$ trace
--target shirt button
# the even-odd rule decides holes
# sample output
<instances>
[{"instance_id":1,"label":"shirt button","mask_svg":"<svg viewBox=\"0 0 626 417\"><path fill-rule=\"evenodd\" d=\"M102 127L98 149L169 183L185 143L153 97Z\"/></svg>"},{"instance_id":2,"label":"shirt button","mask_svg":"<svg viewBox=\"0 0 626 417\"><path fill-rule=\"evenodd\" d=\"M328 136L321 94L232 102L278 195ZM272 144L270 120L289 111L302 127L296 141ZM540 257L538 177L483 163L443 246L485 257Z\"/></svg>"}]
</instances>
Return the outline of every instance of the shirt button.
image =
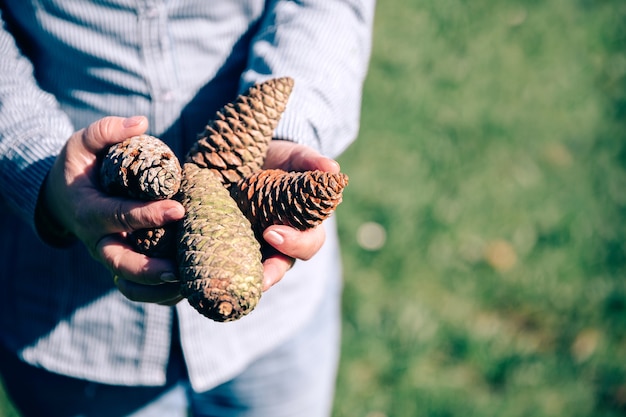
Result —
<instances>
[{"instance_id":1,"label":"shirt button","mask_svg":"<svg viewBox=\"0 0 626 417\"><path fill-rule=\"evenodd\" d=\"M146 13L145 13L147 18L152 19L158 17L159 13L159 11L157 7L152 6L147 9L146 8Z\"/></svg>"},{"instance_id":2,"label":"shirt button","mask_svg":"<svg viewBox=\"0 0 626 417\"><path fill-rule=\"evenodd\" d=\"M162 92L161 97L162 100L167 102L172 101L175 99L175 95L174 91L170 90L166 90Z\"/></svg>"}]
</instances>

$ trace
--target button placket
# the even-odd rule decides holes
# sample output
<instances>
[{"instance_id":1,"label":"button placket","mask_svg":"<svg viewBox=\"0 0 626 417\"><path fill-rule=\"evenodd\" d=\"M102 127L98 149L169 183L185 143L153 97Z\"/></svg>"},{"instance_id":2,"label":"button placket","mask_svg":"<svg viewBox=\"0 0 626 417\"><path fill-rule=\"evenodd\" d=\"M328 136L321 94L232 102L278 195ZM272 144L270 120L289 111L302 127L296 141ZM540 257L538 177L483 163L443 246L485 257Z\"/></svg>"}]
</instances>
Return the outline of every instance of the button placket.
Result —
<instances>
[{"instance_id":1,"label":"button placket","mask_svg":"<svg viewBox=\"0 0 626 417\"><path fill-rule=\"evenodd\" d=\"M147 0L139 14L139 24L141 33L143 57L147 79L150 91L151 105L150 123L152 132L158 134L164 131L173 121L173 105L176 99L175 88L176 75L172 59L172 52L168 36L167 25L168 16L164 0Z\"/></svg>"}]
</instances>

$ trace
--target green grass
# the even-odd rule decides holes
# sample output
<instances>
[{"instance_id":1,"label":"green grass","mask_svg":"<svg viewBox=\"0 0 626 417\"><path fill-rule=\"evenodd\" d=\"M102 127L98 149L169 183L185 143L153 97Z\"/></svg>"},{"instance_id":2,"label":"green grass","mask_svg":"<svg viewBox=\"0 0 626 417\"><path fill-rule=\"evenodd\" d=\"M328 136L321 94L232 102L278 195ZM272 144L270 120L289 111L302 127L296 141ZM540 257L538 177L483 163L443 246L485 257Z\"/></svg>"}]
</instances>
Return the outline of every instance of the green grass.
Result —
<instances>
[{"instance_id":1,"label":"green grass","mask_svg":"<svg viewBox=\"0 0 626 417\"><path fill-rule=\"evenodd\" d=\"M338 212L345 270L343 354L334 413L335 417L498 416L626 416L626 4L622 1L561 0L539 1L387 0L378 4L372 61L365 89L361 138L339 160L352 179ZM361 225L372 221L385 228L387 241L380 250L366 250L357 238Z\"/></svg>"},{"instance_id":2,"label":"green grass","mask_svg":"<svg viewBox=\"0 0 626 417\"><path fill-rule=\"evenodd\" d=\"M19 415L7 398L4 389L0 383L0 417L19 417Z\"/></svg>"},{"instance_id":3,"label":"green grass","mask_svg":"<svg viewBox=\"0 0 626 417\"><path fill-rule=\"evenodd\" d=\"M339 159L351 180L338 211L345 269L343 352L334 411L334 417L563 417L609 417L626 416L626 3L622 0L421 0L379 0L372 61L365 89L360 139ZM366 250L356 239L362 224L375 221L386 230L386 243L380 250ZM11 410L0 407L0 417L16 416Z\"/></svg>"}]
</instances>

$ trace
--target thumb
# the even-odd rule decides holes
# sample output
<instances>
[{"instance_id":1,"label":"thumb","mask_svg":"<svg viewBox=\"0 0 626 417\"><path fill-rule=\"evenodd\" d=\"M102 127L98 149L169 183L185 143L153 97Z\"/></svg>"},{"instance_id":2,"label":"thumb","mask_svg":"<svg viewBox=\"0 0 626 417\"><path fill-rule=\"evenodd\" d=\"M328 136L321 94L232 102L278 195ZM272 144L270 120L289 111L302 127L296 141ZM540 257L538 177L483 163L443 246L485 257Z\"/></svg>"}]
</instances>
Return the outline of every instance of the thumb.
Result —
<instances>
[{"instance_id":1,"label":"thumb","mask_svg":"<svg viewBox=\"0 0 626 417\"><path fill-rule=\"evenodd\" d=\"M144 134L148 127L148 120L143 116L135 116L127 118L109 116L98 120L87 127L82 133L82 142L84 147L91 153L96 154L114 144L122 141L130 137Z\"/></svg>"}]
</instances>

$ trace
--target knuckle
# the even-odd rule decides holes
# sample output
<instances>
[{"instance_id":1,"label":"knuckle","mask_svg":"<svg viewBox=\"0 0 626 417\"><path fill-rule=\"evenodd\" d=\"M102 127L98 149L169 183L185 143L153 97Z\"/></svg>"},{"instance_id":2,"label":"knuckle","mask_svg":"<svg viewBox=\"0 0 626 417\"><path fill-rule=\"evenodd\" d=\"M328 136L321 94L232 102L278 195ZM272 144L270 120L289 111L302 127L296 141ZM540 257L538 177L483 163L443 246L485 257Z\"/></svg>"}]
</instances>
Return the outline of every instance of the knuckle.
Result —
<instances>
[{"instance_id":1,"label":"knuckle","mask_svg":"<svg viewBox=\"0 0 626 417\"><path fill-rule=\"evenodd\" d=\"M122 230L129 232L134 231L130 224L129 217L122 207L121 203L117 205L115 210L113 214L114 222L119 225Z\"/></svg>"},{"instance_id":2,"label":"knuckle","mask_svg":"<svg viewBox=\"0 0 626 417\"><path fill-rule=\"evenodd\" d=\"M111 118L106 117L97 121L90 125L88 129L93 137L98 138L105 138L110 136L112 128Z\"/></svg>"},{"instance_id":3,"label":"knuckle","mask_svg":"<svg viewBox=\"0 0 626 417\"><path fill-rule=\"evenodd\" d=\"M314 257L316 253L320 250L324 243L326 237L324 228L319 226L306 232L305 233L305 243L301 247L301 252L297 258L305 261L309 260Z\"/></svg>"},{"instance_id":4,"label":"knuckle","mask_svg":"<svg viewBox=\"0 0 626 417\"><path fill-rule=\"evenodd\" d=\"M314 254L310 253L306 253L304 254L298 259L300 259L304 261L307 261L313 258Z\"/></svg>"},{"instance_id":5,"label":"knuckle","mask_svg":"<svg viewBox=\"0 0 626 417\"><path fill-rule=\"evenodd\" d=\"M141 223L133 213L133 210L128 208L124 201L118 200L115 204L113 212L113 219L114 223L118 225L123 231L130 232L134 231L143 227Z\"/></svg>"},{"instance_id":6,"label":"knuckle","mask_svg":"<svg viewBox=\"0 0 626 417\"><path fill-rule=\"evenodd\" d=\"M83 130L82 139L84 146L94 152L98 152L103 148L111 144L111 139L115 131L114 118L112 117L105 117L91 124Z\"/></svg>"},{"instance_id":7,"label":"knuckle","mask_svg":"<svg viewBox=\"0 0 626 417\"><path fill-rule=\"evenodd\" d=\"M121 253L116 253L109 260L108 259L109 267L113 273L117 275L121 275L122 271L122 267L123 257Z\"/></svg>"},{"instance_id":8,"label":"knuckle","mask_svg":"<svg viewBox=\"0 0 626 417\"><path fill-rule=\"evenodd\" d=\"M102 239L98 242L98 246L97 250L101 255L102 260L105 265L111 272L115 276L119 277L123 277L123 261L124 257L122 253L118 251L113 251L106 248L107 242L111 239L107 237Z\"/></svg>"},{"instance_id":9,"label":"knuckle","mask_svg":"<svg viewBox=\"0 0 626 417\"><path fill-rule=\"evenodd\" d=\"M151 202L141 208L140 214L147 224L151 224L155 226L161 226L161 222L162 218L160 210L158 208L158 204L161 202Z\"/></svg>"}]
</instances>

